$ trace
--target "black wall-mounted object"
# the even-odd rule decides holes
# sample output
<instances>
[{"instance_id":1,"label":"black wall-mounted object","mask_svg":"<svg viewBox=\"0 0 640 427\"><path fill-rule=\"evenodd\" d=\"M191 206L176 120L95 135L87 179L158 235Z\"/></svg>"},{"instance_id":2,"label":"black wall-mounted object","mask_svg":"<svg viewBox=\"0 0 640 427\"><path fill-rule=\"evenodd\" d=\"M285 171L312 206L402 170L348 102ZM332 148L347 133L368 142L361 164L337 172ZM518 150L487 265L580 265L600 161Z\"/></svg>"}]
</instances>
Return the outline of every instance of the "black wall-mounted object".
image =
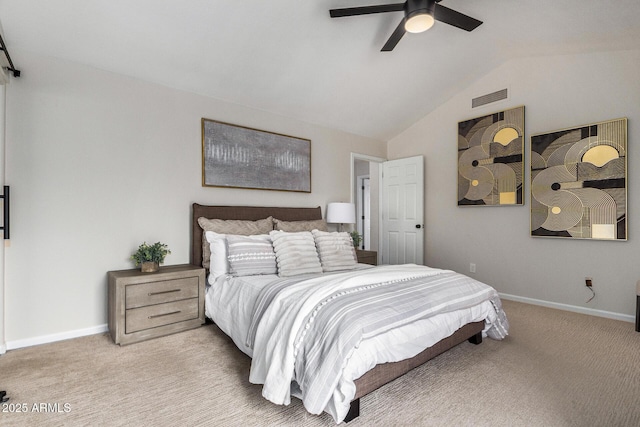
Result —
<instances>
[{"instance_id":1,"label":"black wall-mounted object","mask_svg":"<svg viewBox=\"0 0 640 427\"><path fill-rule=\"evenodd\" d=\"M9 230L10 218L10 187L5 185L4 188L4 194L0 195L0 199L4 199L3 208L3 212L4 212L3 216L4 220L3 225L0 229L4 231L4 239L7 240L10 238Z\"/></svg>"},{"instance_id":2,"label":"black wall-mounted object","mask_svg":"<svg viewBox=\"0 0 640 427\"><path fill-rule=\"evenodd\" d=\"M0 36L0 50L2 50L3 51L9 65L10 66L6 69L12 72L14 77L20 77L21 73L21 71L15 68L5 44L5 43L1 35Z\"/></svg>"}]
</instances>

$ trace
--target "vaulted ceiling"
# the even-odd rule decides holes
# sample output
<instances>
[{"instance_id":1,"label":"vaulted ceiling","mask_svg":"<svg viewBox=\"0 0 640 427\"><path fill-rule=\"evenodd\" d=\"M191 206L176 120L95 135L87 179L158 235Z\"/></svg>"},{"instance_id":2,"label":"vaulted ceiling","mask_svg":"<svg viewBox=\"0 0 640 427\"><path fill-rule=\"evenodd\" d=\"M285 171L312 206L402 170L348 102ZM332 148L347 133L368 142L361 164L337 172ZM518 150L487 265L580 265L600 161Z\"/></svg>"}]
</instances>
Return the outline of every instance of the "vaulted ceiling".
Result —
<instances>
[{"instance_id":1,"label":"vaulted ceiling","mask_svg":"<svg viewBox=\"0 0 640 427\"><path fill-rule=\"evenodd\" d=\"M601 1L587 0L442 0L442 5L481 20L483 24L470 33L439 22L426 33L406 34L392 52L379 51L402 18L401 12L332 19L328 9L390 3L394 1L362 0L50 0L43 1L0 0L0 17L6 43L18 68L21 52L56 57L312 123L380 140L389 140L426 115L461 89L499 65L513 58L640 48L640 2L636 0ZM42 70L21 69L24 75Z\"/></svg>"}]
</instances>

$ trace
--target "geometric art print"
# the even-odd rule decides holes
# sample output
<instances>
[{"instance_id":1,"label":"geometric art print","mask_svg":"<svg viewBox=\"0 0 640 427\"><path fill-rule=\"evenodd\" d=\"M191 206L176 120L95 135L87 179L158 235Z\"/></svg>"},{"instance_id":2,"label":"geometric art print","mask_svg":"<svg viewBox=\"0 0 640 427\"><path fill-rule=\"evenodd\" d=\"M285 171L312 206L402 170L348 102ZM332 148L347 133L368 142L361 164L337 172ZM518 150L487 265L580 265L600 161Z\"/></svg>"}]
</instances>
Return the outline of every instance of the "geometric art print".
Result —
<instances>
[{"instance_id":1,"label":"geometric art print","mask_svg":"<svg viewBox=\"0 0 640 427\"><path fill-rule=\"evenodd\" d=\"M623 241L627 239L627 188L626 184L627 170L627 119L625 118L531 136L531 235L535 237L554 237L580 239L595 239Z\"/></svg>"},{"instance_id":2,"label":"geometric art print","mask_svg":"<svg viewBox=\"0 0 640 427\"><path fill-rule=\"evenodd\" d=\"M523 204L523 178L524 168L523 163L524 141L524 106L515 108L464 121L458 122L458 206L502 206Z\"/></svg>"}]
</instances>

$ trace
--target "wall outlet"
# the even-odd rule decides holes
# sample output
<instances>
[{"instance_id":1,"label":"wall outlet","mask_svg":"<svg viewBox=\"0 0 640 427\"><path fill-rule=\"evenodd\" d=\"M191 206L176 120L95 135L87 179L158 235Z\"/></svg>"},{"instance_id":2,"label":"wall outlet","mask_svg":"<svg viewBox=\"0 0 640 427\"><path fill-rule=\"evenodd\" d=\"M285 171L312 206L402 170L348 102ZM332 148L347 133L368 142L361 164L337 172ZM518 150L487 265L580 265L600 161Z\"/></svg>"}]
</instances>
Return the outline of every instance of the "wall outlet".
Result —
<instances>
[{"instance_id":1,"label":"wall outlet","mask_svg":"<svg viewBox=\"0 0 640 427\"><path fill-rule=\"evenodd\" d=\"M591 287L593 286L592 279L591 277L585 277L585 286L587 287Z\"/></svg>"},{"instance_id":2,"label":"wall outlet","mask_svg":"<svg viewBox=\"0 0 640 427\"><path fill-rule=\"evenodd\" d=\"M476 264L474 263L470 263L469 271L472 273L476 273Z\"/></svg>"}]
</instances>

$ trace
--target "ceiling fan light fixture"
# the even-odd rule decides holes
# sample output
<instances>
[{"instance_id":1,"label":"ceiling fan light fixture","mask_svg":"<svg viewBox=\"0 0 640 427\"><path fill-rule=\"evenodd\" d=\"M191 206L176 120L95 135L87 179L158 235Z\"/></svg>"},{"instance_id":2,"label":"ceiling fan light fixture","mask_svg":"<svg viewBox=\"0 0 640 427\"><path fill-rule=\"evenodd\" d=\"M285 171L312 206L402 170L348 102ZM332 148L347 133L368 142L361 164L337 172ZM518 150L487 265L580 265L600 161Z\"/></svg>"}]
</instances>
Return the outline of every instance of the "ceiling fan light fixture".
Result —
<instances>
[{"instance_id":1,"label":"ceiling fan light fixture","mask_svg":"<svg viewBox=\"0 0 640 427\"><path fill-rule=\"evenodd\" d=\"M403 16L395 29L381 49L382 53L392 51L407 32L416 33L424 32L431 28L436 20L466 31L471 31L483 23L476 19L438 4L442 0L404 0L404 3L397 3L335 9L329 9L331 18L395 12L404 12Z\"/></svg>"},{"instance_id":2,"label":"ceiling fan light fixture","mask_svg":"<svg viewBox=\"0 0 640 427\"><path fill-rule=\"evenodd\" d=\"M434 25L435 21L434 17L425 11L419 11L407 17L405 24L405 31L412 33L420 33L428 30Z\"/></svg>"}]
</instances>

